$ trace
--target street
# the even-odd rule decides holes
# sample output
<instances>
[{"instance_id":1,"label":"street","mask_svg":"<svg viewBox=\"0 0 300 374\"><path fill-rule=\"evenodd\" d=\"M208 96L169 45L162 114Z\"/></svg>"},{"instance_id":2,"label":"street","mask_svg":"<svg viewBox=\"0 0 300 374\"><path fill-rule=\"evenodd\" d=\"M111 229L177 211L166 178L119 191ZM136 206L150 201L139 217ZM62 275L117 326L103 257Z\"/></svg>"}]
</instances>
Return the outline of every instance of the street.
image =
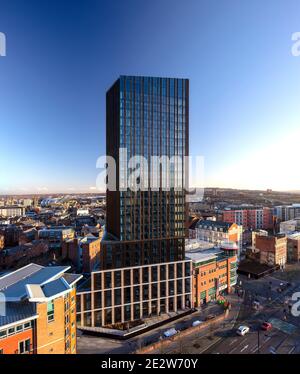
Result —
<instances>
[{"instance_id":1,"label":"street","mask_svg":"<svg viewBox=\"0 0 300 374\"><path fill-rule=\"evenodd\" d=\"M278 271L269 276L257 280L248 278L244 276L239 276L238 284L243 294L243 298L239 298L236 294L227 296L233 305L228 318L224 322L215 323L196 334L175 341L171 340L169 346L154 351L151 353L175 354L173 353L216 354L295 354L300 353L300 319L291 315L289 307L292 294L300 289L300 265L288 265L285 272ZM89 353L100 354L107 353L114 354L121 353L126 354L160 340L164 331L171 328L181 331L191 326L194 320L204 320L207 314L219 314L221 310L219 305L211 303L200 311L150 331L137 337L123 341L86 335L78 335L78 353ZM250 328L250 332L243 337L236 335L236 329L243 324ZM265 332L261 330L261 324L266 321L271 322L273 327L270 331ZM286 284L291 283L284 291L278 293L281 283ZM253 309L253 304L255 300L259 303L258 309Z\"/></svg>"}]
</instances>

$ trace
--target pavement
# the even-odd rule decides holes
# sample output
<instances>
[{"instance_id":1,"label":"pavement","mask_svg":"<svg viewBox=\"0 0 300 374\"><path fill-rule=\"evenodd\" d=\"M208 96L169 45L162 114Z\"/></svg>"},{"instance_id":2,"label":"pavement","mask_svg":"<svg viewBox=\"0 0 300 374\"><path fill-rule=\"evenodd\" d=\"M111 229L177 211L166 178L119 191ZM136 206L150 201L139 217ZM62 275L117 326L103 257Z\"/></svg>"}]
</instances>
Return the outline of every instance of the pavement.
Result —
<instances>
[{"instance_id":1,"label":"pavement","mask_svg":"<svg viewBox=\"0 0 300 374\"><path fill-rule=\"evenodd\" d=\"M219 314L224 310L221 306L215 303L211 303L192 314L154 329L131 339L124 340L120 340L89 335L87 334L82 334L79 330L77 340L77 350L78 354L128 354L133 352L142 347L158 341L162 338L163 332L171 328L174 328L179 331L191 327L193 322L197 320L204 320L208 314Z\"/></svg>"}]
</instances>

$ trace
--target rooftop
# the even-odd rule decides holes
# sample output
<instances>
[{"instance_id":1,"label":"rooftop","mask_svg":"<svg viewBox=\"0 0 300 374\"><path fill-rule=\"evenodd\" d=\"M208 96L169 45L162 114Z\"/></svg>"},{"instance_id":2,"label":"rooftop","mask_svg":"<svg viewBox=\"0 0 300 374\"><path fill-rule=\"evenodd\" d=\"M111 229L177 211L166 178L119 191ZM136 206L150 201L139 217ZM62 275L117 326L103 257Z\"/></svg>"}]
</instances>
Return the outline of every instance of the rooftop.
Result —
<instances>
[{"instance_id":1,"label":"rooftop","mask_svg":"<svg viewBox=\"0 0 300 374\"><path fill-rule=\"evenodd\" d=\"M203 250L192 252L188 252L186 253L186 257L191 260L194 263L202 262L217 259L225 253L219 248L210 248L212 249Z\"/></svg>"},{"instance_id":2,"label":"rooftop","mask_svg":"<svg viewBox=\"0 0 300 374\"><path fill-rule=\"evenodd\" d=\"M0 278L0 292L5 295L6 301L20 301L26 299L29 295L27 285L37 285L41 287L55 280L63 275L71 267L67 266L61 266L45 267L34 264L31 264L24 267L13 272L7 274ZM64 283L68 284L67 282Z\"/></svg>"},{"instance_id":3,"label":"rooftop","mask_svg":"<svg viewBox=\"0 0 300 374\"><path fill-rule=\"evenodd\" d=\"M196 225L197 228L202 228L207 229L211 227L213 229L221 229L224 231L228 231L229 229L232 225L232 223L223 222L223 221L204 220L203 221L199 221Z\"/></svg>"}]
</instances>

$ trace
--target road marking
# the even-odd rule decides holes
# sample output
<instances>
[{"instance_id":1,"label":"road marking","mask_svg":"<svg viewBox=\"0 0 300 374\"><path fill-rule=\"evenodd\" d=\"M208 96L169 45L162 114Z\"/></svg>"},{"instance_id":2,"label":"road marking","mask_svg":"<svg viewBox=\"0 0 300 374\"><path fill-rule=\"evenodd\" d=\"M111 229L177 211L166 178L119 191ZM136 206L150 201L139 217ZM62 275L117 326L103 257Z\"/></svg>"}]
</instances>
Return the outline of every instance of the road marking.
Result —
<instances>
[{"instance_id":1,"label":"road marking","mask_svg":"<svg viewBox=\"0 0 300 374\"><path fill-rule=\"evenodd\" d=\"M230 346L234 344L238 339L235 339L229 344Z\"/></svg>"},{"instance_id":2,"label":"road marking","mask_svg":"<svg viewBox=\"0 0 300 374\"><path fill-rule=\"evenodd\" d=\"M243 347L240 352L242 352L246 350L249 346L250 345L247 345Z\"/></svg>"},{"instance_id":3,"label":"road marking","mask_svg":"<svg viewBox=\"0 0 300 374\"><path fill-rule=\"evenodd\" d=\"M272 337L267 337L265 341L261 344L260 345L260 350L271 338ZM258 347L257 344L251 351L252 353L256 353L254 352L258 351Z\"/></svg>"},{"instance_id":4,"label":"road marking","mask_svg":"<svg viewBox=\"0 0 300 374\"><path fill-rule=\"evenodd\" d=\"M288 353L289 354L291 354L296 348L297 347L293 346Z\"/></svg>"}]
</instances>

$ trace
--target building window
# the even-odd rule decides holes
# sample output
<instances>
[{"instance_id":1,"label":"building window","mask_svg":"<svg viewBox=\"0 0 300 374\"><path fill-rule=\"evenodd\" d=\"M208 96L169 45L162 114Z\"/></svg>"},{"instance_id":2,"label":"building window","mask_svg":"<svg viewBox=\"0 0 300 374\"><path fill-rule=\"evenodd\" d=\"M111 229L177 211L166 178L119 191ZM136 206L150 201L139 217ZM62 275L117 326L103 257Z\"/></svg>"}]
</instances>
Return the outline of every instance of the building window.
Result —
<instances>
[{"instance_id":1,"label":"building window","mask_svg":"<svg viewBox=\"0 0 300 374\"><path fill-rule=\"evenodd\" d=\"M3 349L0 349L0 355L3 354L4 354L4 353Z\"/></svg>"},{"instance_id":2,"label":"building window","mask_svg":"<svg viewBox=\"0 0 300 374\"><path fill-rule=\"evenodd\" d=\"M27 339L27 340L19 342L19 353L21 354L25 354L30 352L30 339Z\"/></svg>"},{"instance_id":3,"label":"building window","mask_svg":"<svg viewBox=\"0 0 300 374\"><path fill-rule=\"evenodd\" d=\"M54 303L55 302L51 301L49 303L48 301L47 308L47 314L48 322L50 322L54 321Z\"/></svg>"}]
</instances>

